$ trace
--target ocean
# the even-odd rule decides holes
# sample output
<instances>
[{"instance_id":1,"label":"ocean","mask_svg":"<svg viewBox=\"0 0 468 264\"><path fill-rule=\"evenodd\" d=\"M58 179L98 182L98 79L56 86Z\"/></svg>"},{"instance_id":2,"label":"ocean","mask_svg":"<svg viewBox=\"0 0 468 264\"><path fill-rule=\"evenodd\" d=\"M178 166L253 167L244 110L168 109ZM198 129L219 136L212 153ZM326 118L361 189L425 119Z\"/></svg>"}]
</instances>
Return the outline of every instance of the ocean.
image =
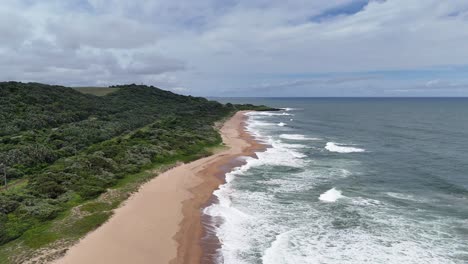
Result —
<instances>
[{"instance_id":1,"label":"ocean","mask_svg":"<svg viewBox=\"0 0 468 264\"><path fill-rule=\"evenodd\" d=\"M278 112L250 112L247 128L257 139L270 146L266 151L257 153L258 159L248 158L246 164L227 174L226 181L214 194L219 201L204 209L204 213L222 220L215 232L221 243L218 255L219 263L233 264L252 263L278 264L283 263L327 263L331 264L364 263L468 263L468 99L443 98L255 98L216 98L222 102L264 104L285 109Z\"/></svg>"}]
</instances>

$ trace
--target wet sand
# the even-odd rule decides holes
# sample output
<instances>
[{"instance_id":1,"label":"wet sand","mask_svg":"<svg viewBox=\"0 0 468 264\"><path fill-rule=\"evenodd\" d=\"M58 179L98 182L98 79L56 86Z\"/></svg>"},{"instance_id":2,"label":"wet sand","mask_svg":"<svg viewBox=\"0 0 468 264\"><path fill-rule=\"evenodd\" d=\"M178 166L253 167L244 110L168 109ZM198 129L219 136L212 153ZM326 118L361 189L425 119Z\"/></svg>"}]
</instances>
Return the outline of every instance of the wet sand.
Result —
<instances>
[{"instance_id":1,"label":"wet sand","mask_svg":"<svg viewBox=\"0 0 468 264\"><path fill-rule=\"evenodd\" d=\"M55 262L63 264L100 263L124 264L131 263L169 263L173 264L188 263L200 263L205 252L210 252L215 250L217 246L216 242L201 245L201 238L205 233L202 223L201 209L212 200L212 194L224 180L223 174L243 162L238 158L242 156L253 156L257 150L262 150L264 146L256 142L245 130L244 122L246 118L245 113L241 111L225 122L221 130L223 141L228 148L211 156L178 166L161 174L141 187L139 191L130 197L120 208L116 209L113 217L103 225L89 234L70 249L64 257Z\"/></svg>"}]
</instances>

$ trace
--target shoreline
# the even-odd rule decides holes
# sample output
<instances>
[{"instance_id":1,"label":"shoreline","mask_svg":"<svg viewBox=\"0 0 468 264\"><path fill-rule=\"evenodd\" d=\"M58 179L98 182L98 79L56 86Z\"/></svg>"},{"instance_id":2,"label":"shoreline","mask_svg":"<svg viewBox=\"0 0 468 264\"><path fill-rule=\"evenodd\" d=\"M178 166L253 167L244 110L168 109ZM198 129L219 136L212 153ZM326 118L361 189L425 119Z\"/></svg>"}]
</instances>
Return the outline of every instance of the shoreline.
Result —
<instances>
[{"instance_id":1,"label":"shoreline","mask_svg":"<svg viewBox=\"0 0 468 264\"><path fill-rule=\"evenodd\" d=\"M236 113L231 119L240 119L242 120L235 120L235 127L230 128L238 135L236 136L230 135L226 133L226 125L221 130L221 134L223 138L223 142L229 147L229 154L220 156L219 158L197 173L197 176L204 180L201 184L190 190L195 198L191 199L185 201L183 206L184 218L180 225L180 229L175 238L179 245L177 258L171 260L170 264L197 263L205 263L203 264L215 263L215 259L217 250L221 246L219 241L213 231L209 229L214 220L208 216L203 214L203 209L218 201L213 193L221 185L225 183L225 174L231 171L236 167L245 164L245 160L239 158L248 156L255 157L255 151L263 150L267 147L255 140L252 135L245 131L246 123L248 117L244 114L249 111L241 111Z\"/></svg>"},{"instance_id":2,"label":"shoreline","mask_svg":"<svg viewBox=\"0 0 468 264\"><path fill-rule=\"evenodd\" d=\"M220 131L224 143L228 148L212 155L171 169L159 175L145 184L120 207L114 210L114 214L105 224L88 234L68 250L64 257L54 262L70 264L79 263L162 263L199 263L208 247L201 244L202 237L205 233L202 222L202 210L212 198L214 190L224 183L224 173L240 164L231 162L242 156L255 156L255 152L266 147L254 140L252 136L245 131L246 111L239 111L224 123Z\"/></svg>"}]
</instances>

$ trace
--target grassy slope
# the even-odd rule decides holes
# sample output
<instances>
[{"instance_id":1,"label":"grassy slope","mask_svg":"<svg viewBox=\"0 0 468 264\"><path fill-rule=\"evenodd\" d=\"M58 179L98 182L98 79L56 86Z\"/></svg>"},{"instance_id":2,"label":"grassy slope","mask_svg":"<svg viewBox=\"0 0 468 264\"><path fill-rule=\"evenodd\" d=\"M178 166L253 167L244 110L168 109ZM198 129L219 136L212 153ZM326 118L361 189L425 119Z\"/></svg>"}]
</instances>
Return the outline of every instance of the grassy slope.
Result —
<instances>
[{"instance_id":1,"label":"grassy slope","mask_svg":"<svg viewBox=\"0 0 468 264\"><path fill-rule=\"evenodd\" d=\"M108 94L119 90L119 88L100 87L73 87L73 89L74 89L85 94L90 94L98 96L104 96Z\"/></svg>"}]
</instances>

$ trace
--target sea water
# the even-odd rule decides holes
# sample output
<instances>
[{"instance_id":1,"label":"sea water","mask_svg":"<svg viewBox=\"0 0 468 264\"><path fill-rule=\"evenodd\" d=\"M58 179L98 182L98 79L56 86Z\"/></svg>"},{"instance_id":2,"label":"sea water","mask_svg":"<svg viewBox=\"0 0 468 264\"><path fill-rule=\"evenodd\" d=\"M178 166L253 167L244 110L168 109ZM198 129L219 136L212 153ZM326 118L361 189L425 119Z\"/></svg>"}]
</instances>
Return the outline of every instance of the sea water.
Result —
<instances>
[{"instance_id":1,"label":"sea water","mask_svg":"<svg viewBox=\"0 0 468 264\"><path fill-rule=\"evenodd\" d=\"M249 263L341 263L468 263L468 99L333 99L329 98L315 99L239 99L231 98L220 100L224 102L264 104L285 109L277 112L253 112L248 114L247 130L270 147L266 151L257 153L258 159L246 158L246 164L226 174L226 183L213 193L220 201L203 210L206 214L222 219L222 224L215 229L221 244L217 257L220 263L236 264Z\"/></svg>"}]
</instances>

